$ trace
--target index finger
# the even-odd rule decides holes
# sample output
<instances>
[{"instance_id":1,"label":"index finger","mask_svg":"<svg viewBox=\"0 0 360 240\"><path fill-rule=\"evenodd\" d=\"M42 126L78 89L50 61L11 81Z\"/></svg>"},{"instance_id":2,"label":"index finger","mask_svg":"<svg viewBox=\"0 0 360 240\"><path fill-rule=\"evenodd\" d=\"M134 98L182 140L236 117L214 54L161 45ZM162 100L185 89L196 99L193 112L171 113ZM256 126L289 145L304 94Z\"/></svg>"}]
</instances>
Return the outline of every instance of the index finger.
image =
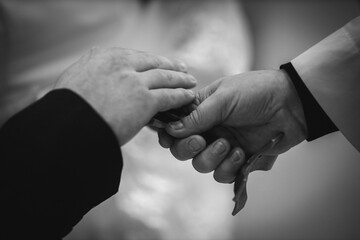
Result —
<instances>
[{"instance_id":1,"label":"index finger","mask_svg":"<svg viewBox=\"0 0 360 240\"><path fill-rule=\"evenodd\" d=\"M131 61L133 65L135 70L138 72L142 72L147 71L153 69L162 69L183 72L187 73L187 67L185 63L180 60L176 59L170 59L166 57L157 55L151 53L143 52L136 52L136 53L129 56L129 60Z\"/></svg>"}]
</instances>

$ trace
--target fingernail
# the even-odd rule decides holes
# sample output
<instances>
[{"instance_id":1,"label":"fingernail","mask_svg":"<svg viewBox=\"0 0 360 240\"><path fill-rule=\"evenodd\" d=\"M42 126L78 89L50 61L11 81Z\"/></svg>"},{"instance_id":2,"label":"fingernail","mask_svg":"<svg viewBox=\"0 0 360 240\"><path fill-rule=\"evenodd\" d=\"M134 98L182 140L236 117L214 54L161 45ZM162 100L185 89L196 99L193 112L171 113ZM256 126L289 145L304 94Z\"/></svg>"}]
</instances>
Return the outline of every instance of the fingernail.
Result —
<instances>
[{"instance_id":1,"label":"fingernail","mask_svg":"<svg viewBox=\"0 0 360 240\"><path fill-rule=\"evenodd\" d=\"M242 157L239 151L234 151L234 152L231 157L231 161L235 163L237 163L241 162Z\"/></svg>"},{"instance_id":2,"label":"fingernail","mask_svg":"<svg viewBox=\"0 0 360 240\"><path fill-rule=\"evenodd\" d=\"M175 122L170 122L169 124L171 129L172 128L174 130L178 130L184 127L183 126L183 125L181 121L177 121Z\"/></svg>"},{"instance_id":3,"label":"fingernail","mask_svg":"<svg viewBox=\"0 0 360 240\"><path fill-rule=\"evenodd\" d=\"M201 144L195 139L191 139L188 143L188 145L191 151L194 152L198 152L201 148Z\"/></svg>"},{"instance_id":4,"label":"fingernail","mask_svg":"<svg viewBox=\"0 0 360 240\"><path fill-rule=\"evenodd\" d=\"M222 154L226 149L225 145L220 141L219 141L214 145L214 149L215 153L220 154Z\"/></svg>"}]
</instances>

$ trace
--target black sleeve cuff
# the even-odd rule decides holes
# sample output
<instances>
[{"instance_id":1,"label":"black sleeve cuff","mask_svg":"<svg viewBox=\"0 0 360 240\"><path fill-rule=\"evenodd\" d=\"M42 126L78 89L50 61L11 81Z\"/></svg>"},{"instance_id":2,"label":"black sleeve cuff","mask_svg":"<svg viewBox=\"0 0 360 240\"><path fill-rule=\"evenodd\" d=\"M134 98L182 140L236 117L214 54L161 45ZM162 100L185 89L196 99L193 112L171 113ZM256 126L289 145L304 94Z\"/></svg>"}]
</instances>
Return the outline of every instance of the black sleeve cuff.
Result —
<instances>
[{"instance_id":1,"label":"black sleeve cuff","mask_svg":"<svg viewBox=\"0 0 360 240\"><path fill-rule=\"evenodd\" d=\"M120 147L114 134L108 125L89 104L71 90L54 90L38 101L11 118L0 130L0 150L2 175L5 180L5 186L4 197L7 204L2 204L7 224L5 228L9 231L14 227L19 230L12 231L11 236L22 235L32 238L40 239L44 238L51 239L64 237L81 218L91 209L117 192L120 180L122 161Z\"/></svg>"},{"instance_id":2,"label":"black sleeve cuff","mask_svg":"<svg viewBox=\"0 0 360 240\"><path fill-rule=\"evenodd\" d=\"M307 141L311 141L316 139L327 134L338 130L338 129L318 103L304 83L296 71L291 62L279 66L280 68L286 71L290 78L297 91L299 97L301 101L303 108L308 131Z\"/></svg>"}]
</instances>

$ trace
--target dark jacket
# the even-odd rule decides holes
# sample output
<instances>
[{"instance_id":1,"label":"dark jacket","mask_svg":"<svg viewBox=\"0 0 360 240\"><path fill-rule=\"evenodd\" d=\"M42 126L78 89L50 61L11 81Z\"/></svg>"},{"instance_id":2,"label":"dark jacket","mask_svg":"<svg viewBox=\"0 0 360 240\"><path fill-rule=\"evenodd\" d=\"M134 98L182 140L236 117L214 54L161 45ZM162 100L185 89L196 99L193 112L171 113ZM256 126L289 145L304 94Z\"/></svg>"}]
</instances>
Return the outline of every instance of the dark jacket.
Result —
<instances>
[{"instance_id":1,"label":"dark jacket","mask_svg":"<svg viewBox=\"0 0 360 240\"><path fill-rule=\"evenodd\" d=\"M50 92L44 97L14 116L4 124L0 131L1 182L2 210L3 224L0 233L0 239L60 239L69 233L73 226L77 224L88 211L117 192L119 185L122 167L122 159L120 147L115 135L110 128L91 106L79 96L71 91L63 89Z\"/></svg>"}]
</instances>

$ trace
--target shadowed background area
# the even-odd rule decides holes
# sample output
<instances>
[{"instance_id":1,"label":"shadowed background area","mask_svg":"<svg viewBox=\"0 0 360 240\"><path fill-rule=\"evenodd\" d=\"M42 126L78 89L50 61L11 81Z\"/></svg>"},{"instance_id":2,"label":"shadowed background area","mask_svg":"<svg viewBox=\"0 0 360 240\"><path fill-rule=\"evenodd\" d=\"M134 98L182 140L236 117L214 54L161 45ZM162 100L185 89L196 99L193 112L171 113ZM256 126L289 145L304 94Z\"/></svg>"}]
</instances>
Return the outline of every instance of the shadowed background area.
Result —
<instances>
[{"instance_id":1,"label":"shadowed background area","mask_svg":"<svg viewBox=\"0 0 360 240\"><path fill-rule=\"evenodd\" d=\"M252 0L234 1L228 0L174 1L56 0L51 1L29 0L0 0L2 25L0 31L1 36L0 123L4 122L10 116L46 93L62 71L92 46L108 47L115 46L139 49L182 59L190 66L189 71L198 78L200 88L222 76L257 69L277 69L281 64L289 61L334 31L359 14L360 6L358 1L352 0L305 1L301 0ZM223 239L279 240L302 239L360 239L360 206L360 155L340 133L331 134L310 143L304 142L280 156L270 172L255 172L250 175L247 205L236 217L232 217L232 185L215 183L210 174L199 174L192 167L190 162L181 162L174 159L169 152L158 145L156 133L145 127L137 136L122 149L125 165L119 193L89 212L66 238L67 240L78 239L130 239Z\"/></svg>"}]
</instances>

